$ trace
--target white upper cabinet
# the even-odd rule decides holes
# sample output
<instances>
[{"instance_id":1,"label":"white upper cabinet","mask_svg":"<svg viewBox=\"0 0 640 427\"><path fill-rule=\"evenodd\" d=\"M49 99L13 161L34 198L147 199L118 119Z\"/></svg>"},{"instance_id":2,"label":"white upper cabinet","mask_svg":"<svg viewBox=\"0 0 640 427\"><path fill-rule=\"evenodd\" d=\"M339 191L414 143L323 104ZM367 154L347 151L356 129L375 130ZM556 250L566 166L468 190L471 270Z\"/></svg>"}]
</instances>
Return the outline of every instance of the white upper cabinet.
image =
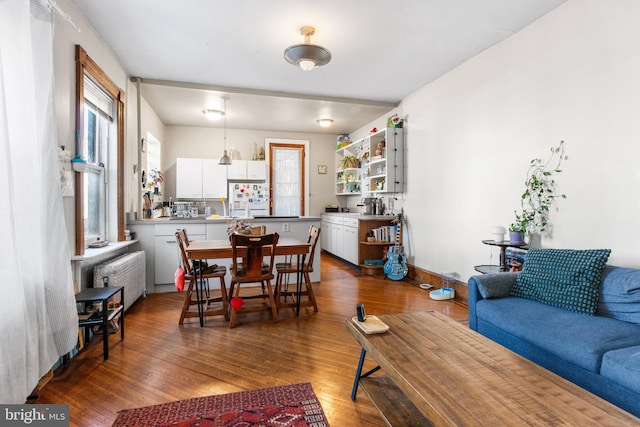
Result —
<instances>
[{"instance_id":1,"label":"white upper cabinet","mask_svg":"<svg viewBox=\"0 0 640 427\"><path fill-rule=\"evenodd\" d=\"M176 158L176 198L181 199L203 198L202 185L202 159L186 158Z\"/></svg>"},{"instance_id":2,"label":"white upper cabinet","mask_svg":"<svg viewBox=\"0 0 640 427\"><path fill-rule=\"evenodd\" d=\"M176 158L176 199L219 199L223 197L227 197L227 173L226 166L220 165L213 159Z\"/></svg>"},{"instance_id":3,"label":"white upper cabinet","mask_svg":"<svg viewBox=\"0 0 640 427\"><path fill-rule=\"evenodd\" d=\"M217 159L202 159L202 187L203 197L206 199L218 199L227 197L227 167L223 165L219 165Z\"/></svg>"},{"instance_id":4,"label":"white upper cabinet","mask_svg":"<svg viewBox=\"0 0 640 427\"><path fill-rule=\"evenodd\" d=\"M256 161L250 160L232 160L232 164L228 166L227 175L227 180L259 180L263 181L266 180L267 171L266 170L266 162L261 160Z\"/></svg>"}]
</instances>

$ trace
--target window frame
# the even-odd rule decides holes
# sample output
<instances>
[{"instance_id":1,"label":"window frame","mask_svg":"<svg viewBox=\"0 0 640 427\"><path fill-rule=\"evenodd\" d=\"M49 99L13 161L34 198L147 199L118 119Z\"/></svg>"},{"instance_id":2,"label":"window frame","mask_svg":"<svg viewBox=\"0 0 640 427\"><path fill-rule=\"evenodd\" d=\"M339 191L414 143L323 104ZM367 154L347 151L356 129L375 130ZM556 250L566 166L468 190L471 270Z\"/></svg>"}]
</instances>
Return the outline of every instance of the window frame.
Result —
<instances>
[{"instance_id":1,"label":"window frame","mask_svg":"<svg viewBox=\"0 0 640 427\"><path fill-rule=\"evenodd\" d=\"M117 128L116 141L116 160L115 170L117 183L115 189L116 193L115 197L117 208L116 228L117 241L124 241L124 191L124 118L125 94L92 59L80 45L76 45L76 134L78 139L84 134L83 130L84 116L84 76L88 76L113 98L116 104L116 124ZM83 210L84 190L84 172L75 171L75 228L76 234L75 255L83 255L85 251L84 220Z\"/></svg>"}]
</instances>

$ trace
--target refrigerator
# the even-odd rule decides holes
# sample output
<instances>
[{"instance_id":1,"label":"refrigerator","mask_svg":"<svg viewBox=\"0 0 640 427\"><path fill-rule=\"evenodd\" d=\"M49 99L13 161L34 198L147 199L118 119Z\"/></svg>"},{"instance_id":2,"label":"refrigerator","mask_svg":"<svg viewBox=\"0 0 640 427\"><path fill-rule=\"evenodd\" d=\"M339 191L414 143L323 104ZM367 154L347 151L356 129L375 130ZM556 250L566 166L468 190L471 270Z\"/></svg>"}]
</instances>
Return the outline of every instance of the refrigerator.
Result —
<instances>
[{"instance_id":1,"label":"refrigerator","mask_svg":"<svg viewBox=\"0 0 640 427\"><path fill-rule=\"evenodd\" d=\"M230 217L241 217L264 216L269 215L269 188L268 184L263 183L229 182L229 195Z\"/></svg>"}]
</instances>

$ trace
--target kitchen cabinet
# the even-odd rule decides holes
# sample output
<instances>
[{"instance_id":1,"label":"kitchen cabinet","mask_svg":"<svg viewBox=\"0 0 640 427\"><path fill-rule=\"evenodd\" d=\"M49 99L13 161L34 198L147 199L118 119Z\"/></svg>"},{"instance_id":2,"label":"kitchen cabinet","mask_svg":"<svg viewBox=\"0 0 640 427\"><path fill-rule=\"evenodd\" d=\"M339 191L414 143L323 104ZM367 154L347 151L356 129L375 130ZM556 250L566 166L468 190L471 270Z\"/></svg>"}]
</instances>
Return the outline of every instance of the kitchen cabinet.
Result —
<instances>
[{"instance_id":1,"label":"kitchen cabinet","mask_svg":"<svg viewBox=\"0 0 640 427\"><path fill-rule=\"evenodd\" d=\"M404 183L404 128L385 128L373 134L368 137L368 151L369 155L364 157L366 160L363 165L363 187L370 193L395 193L403 191ZM380 148L383 144L385 148Z\"/></svg>"},{"instance_id":2,"label":"kitchen cabinet","mask_svg":"<svg viewBox=\"0 0 640 427\"><path fill-rule=\"evenodd\" d=\"M155 285L174 283L174 275L177 267L182 264L175 236L175 232L179 229L184 228L190 241L202 240L206 239L206 224L190 224L185 226L183 222L182 224L159 224L155 225Z\"/></svg>"},{"instance_id":3,"label":"kitchen cabinet","mask_svg":"<svg viewBox=\"0 0 640 427\"><path fill-rule=\"evenodd\" d=\"M203 198L208 199L214 199L227 198L227 171L225 165L219 165L217 159L202 159L202 186Z\"/></svg>"},{"instance_id":4,"label":"kitchen cabinet","mask_svg":"<svg viewBox=\"0 0 640 427\"><path fill-rule=\"evenodd\" d=\"M336 195L356 195L361 194L362 176L360 165L364 140L360 141L344 146L336 151L335 156L336 165L335 184L335 191Z\"/></svg>"},{"instance_id":5,"label":"kitchen cabinet","mask_svg":"<svg viewBox=\"0 0 640 427\"><path fill-rule=\"evenodd\" d=\"M257 161L251 160L233 160L231 165L227 166L227 180L256 180L265 181L267 177L266 161L258 160Z\"/></svg>"},{"instance_id":6,"label":"kitchen cabinet","mask_svg":"<svg viewBox=\"0 0 640 427\"><path fill-rule=\"evenodd\" d=\"M340 148L335 152L336 166L335 191L336 195L349 195L385 193L393 193L402 192L404 187L404 128L387 128L380 130L359 141L354 142ZM352 165L345 160L356 158L356 163Z\"/></svg>"},{"instance_id":7,"label":"kitchen cabinet","mask_svg":"<svg viewBox=\"0 0 640 427\"><path fill-rule=\"evenodd\" d=\"M217 160L211 159L183 158L176 158L176 199L219 199L223 197L227 198L227 173L226 166L217 164Z\"/></svg>"},{"instance_id":8,"label":"kitchen cabinet","mask_svg":"<svg viewBox=\"0 0 640 427\"><path fill-rule=\"evenodd\" d=\"M343 224L343 233L341 234L342 240L342 253L341 257L353 264L358 264L358 224L359 222L357 218L345 217Z\"/></svg>"},{"instance_id":9,"label":"kitchen cabinet","mask_svg":"<svg viewBox=\"0 0 640 427\"><path fill-rule=\"evenodd\" d=\"M202 159L188 158L176 158L176 198L181 199L202 198Z\"/></svg>"},{"instance_id":10,"label":"kitchen cabinet","mask_svg":"<svg viewBox=\"0 0 640 427\"><path fill-rule=\"evenodd\" d=\"M321 241L322 249L334 255L354 264L358 264L358 219L347 217L340 215L323 215L322 220L322 231L321 236L323 236Z\"/></svg>"}]
</instances>

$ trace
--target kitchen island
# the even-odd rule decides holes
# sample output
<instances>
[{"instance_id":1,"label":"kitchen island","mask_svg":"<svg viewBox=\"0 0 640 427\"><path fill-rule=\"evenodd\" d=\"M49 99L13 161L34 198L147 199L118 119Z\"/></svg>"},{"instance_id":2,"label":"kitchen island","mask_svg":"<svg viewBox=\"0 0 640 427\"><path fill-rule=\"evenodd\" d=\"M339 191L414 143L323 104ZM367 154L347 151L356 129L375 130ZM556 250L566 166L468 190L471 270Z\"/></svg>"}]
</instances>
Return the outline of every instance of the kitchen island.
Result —
<instances>
[{"instance_id":1,"label":"kitchen island","mask_svg":"<svg viewBox=\"0 0 640 427\"><path fill-rule=\"evenodd\" d=\"M129 230L136 233L136 238L139 242L141 249L146 252L146 288L149 293L175 291L174 274L176 269L180 264L179 252L174 233L179 229L185 228L189 240L219 240L228 238L227 227L232 218L221 217L209 219L200 216L195 218L165 217L132 221L126 225ZM276 232L282 236L307 241L309 226L321 227L321 218L317 216L290 217L267 216L256 218L243 218L253 226L266 225L267 233ZM311 282L320 282L320 256L316 256L313 265L314 272L310 274ZM210 262L229 267L232 259L222 259ZM225 279L226 283L230 283L229 271ZM217 284L212 283L212 288L216 288ZM276 261L283 262L283 258Z\"/></svg>"}]
</instances>

